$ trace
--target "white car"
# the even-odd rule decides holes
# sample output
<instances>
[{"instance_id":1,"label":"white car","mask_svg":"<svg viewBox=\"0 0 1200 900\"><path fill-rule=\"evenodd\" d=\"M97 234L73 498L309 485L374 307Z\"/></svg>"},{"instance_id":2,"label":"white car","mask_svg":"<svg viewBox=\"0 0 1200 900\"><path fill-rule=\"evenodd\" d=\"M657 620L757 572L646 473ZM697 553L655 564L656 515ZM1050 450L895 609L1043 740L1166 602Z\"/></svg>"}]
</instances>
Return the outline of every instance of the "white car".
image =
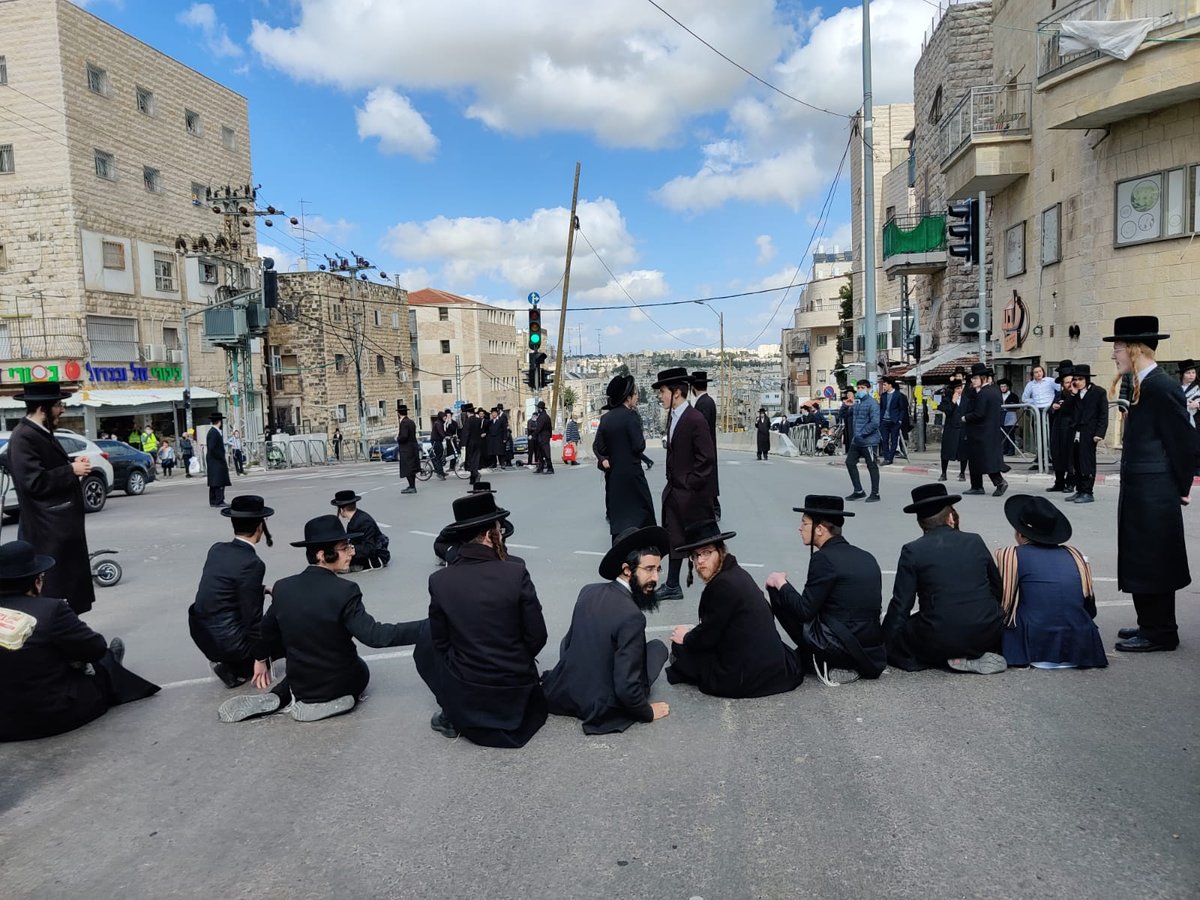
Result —
<instances>
[{"instance_id":1,"label":"white car","mask_svg":"<svg viewBox=\"0 0 1200 900\"><path fill-rule=\"evenodd\" d=\"M86 455L92 466L92 471L81 480L85 508L86 512L98 512L103 508L114 483L114 471L105 451L89 439L72 431L64 429L56 429L54 433L55 438L72 460ZM0 466L4 466L11 432L0 432Z\"/></svg>"}]
</instances>

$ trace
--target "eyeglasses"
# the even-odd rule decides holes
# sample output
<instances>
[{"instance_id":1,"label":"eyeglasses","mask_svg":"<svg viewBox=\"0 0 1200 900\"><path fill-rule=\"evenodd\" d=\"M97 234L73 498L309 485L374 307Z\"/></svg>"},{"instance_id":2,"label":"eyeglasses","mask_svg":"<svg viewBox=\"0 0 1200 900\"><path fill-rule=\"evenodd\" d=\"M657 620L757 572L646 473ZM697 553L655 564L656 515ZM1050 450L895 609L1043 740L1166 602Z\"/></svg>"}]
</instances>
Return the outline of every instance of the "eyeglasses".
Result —
<instances>
[{"instance_id":1,"label":"eyeglasses","mask_svg":"<svg viewBox=\"0 0 1200 900\"><path fill-rule=\"evenodd\" d=\"M354 546L349 543L335 545L334 550L339 554L348 552L353 553L354 551Z\"/></svg>"},{"instance_id":2,"label":"eyeglasses","mask_svg":"<svg viewBox=\"0 0 1200 900\"><path fill-rule=\"evenodd\" d=\"M636 567L636 571L643 572L650 574L661 574L662 570L661 565L649 566L651 565L644 565Z\"/></svg>"},{"instance_id":3,"label":"eyeglasses","mask_svg":"<svg viewBox=\"0 0 1200 900\"><path fill-rule=\"evenodd\" d=\"M692 562L696 562L709 556L717 553L716 547L707 547L691 552L689 558Z\"/></svg>"}]
</instances>

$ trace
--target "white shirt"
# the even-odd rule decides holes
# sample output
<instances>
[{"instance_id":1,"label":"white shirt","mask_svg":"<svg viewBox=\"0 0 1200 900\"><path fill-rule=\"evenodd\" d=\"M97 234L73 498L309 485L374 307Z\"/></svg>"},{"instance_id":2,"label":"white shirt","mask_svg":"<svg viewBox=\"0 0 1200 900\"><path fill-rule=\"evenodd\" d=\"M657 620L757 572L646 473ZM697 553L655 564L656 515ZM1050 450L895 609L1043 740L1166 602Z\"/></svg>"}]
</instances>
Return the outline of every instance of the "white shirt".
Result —
<instances>
[{"instance_id":1,"label":"white shirt","mask_svg":"<svg viewBox=\"0 0 1200 900\"><path fill-rule=\"evenodd\" d=\"M1039 409L1045 409L1052 405L1060 389L1057 383L1044 377L1040 381L1032 380L1026 386L1022 395L1022 402L1031 404Z\"/></svg>"},{"instance_id":2,"label":"white shirt","mask_svg":"<svg viewBox=\"0 0 1200 900\"><path fill-rule=\"evenodd\" d=\"M678 420L684 409L688 405L686 401L677 406L672 408L669 414L670 418L668 441L673 440L673 436Z\"/></svg>"},{"instance_id":3,"label":"white shirt","mask_svg":"<svg viewBox=\"0 0 1200 900\"><path fill-rule=\"evenodd\" d=\"M631 587L628 581L622 577L618 577L620 578L614 579L613 583L622 586L631 593Z\"/></svg>"},{"instance_id":4,"label":"white shirt","mask_svg":"<svg viewBox=\"0 0 1200 900\"><path fill-rule=\"evenodd\" d=\"M1148 374L1157 367L1157 363L1154 362L1142 370L1138 371L1137 376L1139 383L1143 382Z\"/></svg>"}]
</instances>

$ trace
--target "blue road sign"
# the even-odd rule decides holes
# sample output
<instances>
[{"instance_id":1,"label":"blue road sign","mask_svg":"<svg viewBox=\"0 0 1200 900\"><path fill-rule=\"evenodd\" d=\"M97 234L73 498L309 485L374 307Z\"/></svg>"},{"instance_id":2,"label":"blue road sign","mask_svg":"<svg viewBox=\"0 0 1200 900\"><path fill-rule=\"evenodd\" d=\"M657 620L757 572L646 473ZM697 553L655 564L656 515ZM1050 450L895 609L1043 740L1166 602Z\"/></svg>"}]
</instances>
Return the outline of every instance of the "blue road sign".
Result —
<instances>
[{"instance_id":1,"label":"blue road sign","mask_svg":"<svg viewBox=\"0 0 1200 900\"><path fill-rule=\"evenodd\" d=\"M831 386L827 386L824 388L823 393L824 397L831 400L836 398L836 390Z\"/></svg>"},{"instance_id":2,"label":"blue road sign","mask_svg":"<svg viewBox=\"0 0 1200 900\"><path fill-rule=\"evenodd\" d=\"M541 298L539 292L533 291L528 294L528 302L532 305L537 305Z\"/></svg>"}]
</instances>

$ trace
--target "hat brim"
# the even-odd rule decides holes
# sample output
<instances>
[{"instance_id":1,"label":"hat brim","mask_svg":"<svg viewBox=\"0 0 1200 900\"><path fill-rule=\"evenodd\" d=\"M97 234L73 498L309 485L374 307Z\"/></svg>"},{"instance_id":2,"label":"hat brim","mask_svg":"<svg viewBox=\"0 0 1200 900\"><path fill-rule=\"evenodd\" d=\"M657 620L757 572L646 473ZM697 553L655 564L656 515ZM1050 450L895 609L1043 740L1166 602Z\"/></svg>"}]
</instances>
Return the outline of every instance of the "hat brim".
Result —
<instances>
[{"instance_id":1,"label":"hat brim","mask_svg":"<svg viewBox=\"0 0 1200 900\"><path fill-rule=\"evenodd\" d=\"M684 376L655 382L651 386L652 390L657 390L663 387L686 386L690 386L692 383L688 377Z\"/></svg>"},{"instance_id":2,"label":"hat brim","mask_svg":"<svg viewBox=\"0 0 1200 900\"><path fill-rule=\"evenodd\" d=\"M23 391L17 394L12 395L12 399L23 402L55 402L67 399L72 396L74 392L63 391L60 387L59 392L56 396L46 396L30 397Z\"/></svg>"},{"instance_id":3,"label":"hat brim","mask_svg":"<svg viewBox=\"0 0 1200 900\"><path fill-rule=\"evenodd\" d=\"M724 542L736 537L736 532L731 531L708 537L701 540L686 544L673 548L672 552L677 553L683 553L706 546L712 545L720 542Z\"/></svg>"},{"instance_id":4,"label":"hat brim","mask_svg":"<svg viewBox=\"0 0 1200 900\"><path fill-rule=\"evenodd\" d=\"M1135 334L1115 335L1102 337L1102 341L1107 342L1131 342L1144 343L1151 340L1156 341L1166 340L1170 338L1170 334L1141 333Z\"/></svg>"},{"instance_id":5,"label":"hat brim","mask_svg":"<svg viewBox=\"0 0 1200 900\"><path fill-rule=\"evenodd\" d=\"M487 514L455 522L448 525L443 529L443 533L460 536L465 532L477 532L484 526L497 521L503 521L511 515L510 511L497 507L495 511Z\"/></svg>"},{"instance_id":6,"label":"hat brim","mask_svg":"<svg viewBox=\"0 0 1200 900\"><path fill-rule=\"evenodd\" d=\"M53 568L56 564L56 560L51 556L43 554L35 554L32 559L28 568L22 571L10 572L5 572L2 577L7 580L14 580L39 575Z\"/></svg>"},{"instance_id":7,"label":"hat brim","mask_svg":"<svg viewBox=\"0 0 1200 900\"><path fill-rule=\"evenodd\" d=\"M326 546L337 543L344 539L352 541L363 536L363 533L357 532L347 532L342 536L326 540L312 541L307 541L303 540L289 543L292 547Z\"/></svg>"},{"instance_id":8,"label":"hat brim","mask_svg":"<svg viewBox=\"0 0 1200 900\"><path fill-rule=\"evenodd\" d=\"M670 551L670 542L668 533L664 528L657 526L650 526L637 530L623 539L619 539L605 554L598 568L599 575L606 580L613 580L620 575L623 562L629 554L637 550L652 547L660 551L660 557L668 555Z\"/></svg>"},{"instance_id":9,"label":"hat brim","mask_svg":"<svg viewBox=\"0 0 1200 900\"><path fill-rule=\"evenodd\" d=\"M822 508L794 507L792 511L811 516L827 518L838 517L854 517L857 513L850 511L842 511Z\"/></svg>"},{"instance_id":10,"label":"hat brim","mask_svg":"<svg viewBox=\"0 0 1200 900\"><path fill-rule=\"evenodd\" d=\"M1022 523L1020 519L1020 513L1025 504L1033 499L1030 495L1016 494L1007 499L1004 505L1005 517L1016 532L1038 544L1056 546L1066 543L1071 537L1073 530L1069 521L1063 513L1055 507L1055 527L1049 532L1039 532Z\"/></svg>"},{"instance_id":11,"label":"hat brim","mask_svg":"<svg viewBox=\"0 0 1200 900\"><path fill-rule=\"evenodd\" d=\"M337 499L331 500L331 505L338 507L355 504L362 500L362 496L356 495L348 499Z\"/></svg>"},{"instance_id":12,"label":"hat brim","mask_svg":"<svg viewBox=\"0 0 1200 900\"><path fill-rule=\"evenodd\" d=\"M915 513L922 516L932 514L947 506L953 505L962 499L962 495L949 494L942 496L931 497L909 504L902 509L904 513Z\"/></svg>"},{"instance_id":13,"label":"hat brim","mask_svg":"<svg viewBox=\"0 0 1200 900\"><path fill-rule=\"evenodd\" d=\"M221 508L221 514L226 517L236 519L265 519L271 517L274 513L273 508L263 506L259 511L234 510L230 507Z\"/></svg>"}]
</instances>

